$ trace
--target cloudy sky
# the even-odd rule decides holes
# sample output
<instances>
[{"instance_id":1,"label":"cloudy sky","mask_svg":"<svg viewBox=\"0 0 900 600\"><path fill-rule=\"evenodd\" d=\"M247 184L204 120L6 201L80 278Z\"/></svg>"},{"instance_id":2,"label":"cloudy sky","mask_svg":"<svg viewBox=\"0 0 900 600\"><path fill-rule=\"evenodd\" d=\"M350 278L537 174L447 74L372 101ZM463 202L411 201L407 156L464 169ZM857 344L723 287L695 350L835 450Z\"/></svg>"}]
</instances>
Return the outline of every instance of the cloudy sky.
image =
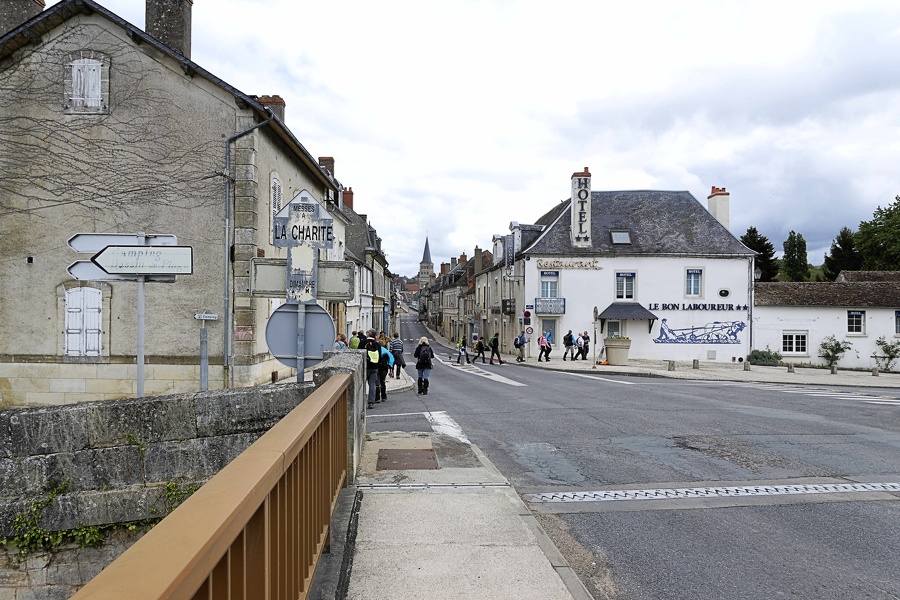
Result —
<instances>
[{"instance_id":1,"label":"cloudy sky","mask_svg":"<svg viewBox=\"0 0 900 600\"><path fill-rule=\"evenodd\" d=\"M646 0L641 2L494 0L333 0L325 3L287 0L194 0L192 60L247 94L280 94L286 101L286 123L314 156L334 156L338 180L354 189L356 211L365 214L381 236L393 273L415 275L427 234L435 265L476 247L489 248L493 234L507 234L510 221L531 223L568 195L571 174L589 166L594 190L658 189L689 190L703 205L713 185L731 192L731 231L738 237L753 225L779 250L791 229L805 236L811 263L818 264L843 225L856 230L860 221L871 219L875 207L891 205L900 187L900 2L885 0L750 1L746 2ZM100 0L105 6L137 26L144 27L144 1Z\"/></svg>"}]
</instances>

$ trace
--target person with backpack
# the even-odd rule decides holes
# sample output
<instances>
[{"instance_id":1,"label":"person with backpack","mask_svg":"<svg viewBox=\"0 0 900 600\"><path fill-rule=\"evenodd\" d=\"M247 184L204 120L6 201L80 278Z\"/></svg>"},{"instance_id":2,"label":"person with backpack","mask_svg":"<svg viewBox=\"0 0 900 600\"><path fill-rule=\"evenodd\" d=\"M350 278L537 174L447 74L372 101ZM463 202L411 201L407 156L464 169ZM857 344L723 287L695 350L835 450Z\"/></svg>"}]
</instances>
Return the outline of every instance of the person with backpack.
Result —
<instances>
[{"instance_id":1,"label":"person with backpack","mask_svg":"<svg viewBox=\"0 0 900 600\"><path fill-rule=\"evenodd\" d=\"M527 343L527 339L525 336L525 332L521 331L520 335L516 339L514 344L518 351L517 362L525 362L524 351Z\"/></svg>"},{"instance_id":2,"label":"person with backpack","mask_svg":"<svg viewBox=\"0 0 900 600\"><path fill-rule=\"evenodd\" d=\"M500 356L499 347L499 334L496 332L490 340L489 344L491 349L490 364L494 364L493 360L495 355L497 356L497 360L501 366L503 362Z\"/></svg>"},{"instance_id":3,"label":"person with backpack","mask_svg":"<svg viewBox=\"0 0 900 600\"><path fill-rule=\"evenodd\" d=\"M586 330L582 335L583 343L581 351L583 361L586 360L588 355L590 343L590 336Z\"/></svg>"},{"instance_id":4,"label":"person with backpack","mask_svg":"<svg viewBox=\"0 0 900 600\"><path fill-rule=\"evenodd\" d=\"M423 336L419 339L419 344L414 352L414 356L417 360L416 367L418 377L417 382L418 383L417 394L428 395L430 370L434 367L432 361L434 354L429 345L427 338Z\"/></svg>"},{"instance_id":5,"label":"person with backpack","mask_svg":"<svg viewBox=\"0 0 900 600\"><path fill-rule=\"evenodd\" d=\"M392 370L395 361L393 356L387 348L379 343L380 347L379 352L380 352L378 368L378 393L376 399L376 403L386 401L386 380L388 372Z\"/></svg>"},{"instance_id":6,"label":"person with backpack","mask_svg":"<svg viewBox=\"0 0 900 600\"><path fill-rule=\"evenodd\" d=\"M575 360L575 343L571 329L564 335L563 340L564 348L563 361L565 361L567 356L571 353L572 360Z\"/></svg>"},{"instance_id":7,"label":"person with backpack","mask_svg":"<svg viewBox=\"0 0 900 600\"><path fill-rule=\"evenodd\" d=\"M457 360L457 364L461 364L461 358L465 355L466 364L470 364L466 344L466 340L464 336L460 336L460 338L457 344L457 349L458 353Z\"/></svg>"},{"instance_id":8,"label":"person with backpack","mask_svg":"<svg viewBox=\"0 0 900 600\"><path fill-rule=\"evenodd\" d=\"M381 354L380 350L381 346L374 337L376 331L370 330L370 337L366 338L365 344L361 346L365 352L366 360L366 375L368 387L367 406L370 409L374 408L379 384L379 375L378 371Z\"/></svg>"},{"instance_id":9,"label":"person with backpack","mask_svg":"<svg viewBox=\"0 0 900 600\"><path fill-rule=\"evenodd\" d=\"M390 351L394 358L394 369L388 374L392 377L400 378L400 369L407 367L403 357L404 347L403 341L399 338L399 333L395 332L389 346Z\"/></svg>"},{"instance_id":10,"label":"person with backpack","mask_svg":"<svg viewBox=\"0 0 900 600\"><path fill-rule=\"evenodd\" d=\"M486 361L485 356L485 345L482 339L476 334L473 337L473 348L476 353L472 360L473 364L480 355L483 365Z\"/></svg>"},{"instance_id":11,"label":"person with backpack","mask_svg":"<svg viewBox=\"0 0 900 600\"><path fill-rule=\"evenodd\" d=\"M552 348L548 339L549 331L544 334L538 338L539 349L539 353L538 362L542 362L542 357L546 357L546 362L550 361L549 355Z\"/></svg>"}]
</instances>

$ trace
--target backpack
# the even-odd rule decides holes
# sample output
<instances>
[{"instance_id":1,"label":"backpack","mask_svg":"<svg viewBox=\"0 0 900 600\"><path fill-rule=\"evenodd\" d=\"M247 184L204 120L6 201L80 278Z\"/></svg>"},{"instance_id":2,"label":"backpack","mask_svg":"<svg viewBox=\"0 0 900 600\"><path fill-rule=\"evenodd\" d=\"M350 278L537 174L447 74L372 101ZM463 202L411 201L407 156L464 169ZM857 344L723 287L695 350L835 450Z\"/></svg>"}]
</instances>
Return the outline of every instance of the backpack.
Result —
<instances>
[{"instance_id":1,"label":"backpack","mask_svg":"<svg viewBox=\"0 0 900 600\"><path fill-rule=\"evenodd\" d=\"M569 346L573 345L573 337L572 335L567 333L564 337L564 344L565 346Z\"/></svg>"},{"instance_id":2,"label":"backpack","mask_svg":"<svg viewBox=\"0 0 900 600\"><path fill-rule=\"evenodd\" d=\"M387 349L382 346L380 350L379 367L389 367L387 368L393 367L394 363L394 356Z\"/></svg>"},{"instance_id":3,"label":"backpack","mask_svg":"<svg viewBox=\"0 0 900 600\"><path fill-rule=\"evenodd\" d=\"M372 365L376 365L379 363L381 356L380 346L378 344L375 340L369 340L365 346L367 357L368 362Z\"/></svg>"},{"instance_id":4,"label":"backpack","mask_svg":"<svg viewBox=\"0 0 900 600\"><path fill-rule=\"evenodd\" d=\"M515 348L519 348L520 346L519 336L514 338L514 342L513 344Z\"/></svg>"}]
</instances>

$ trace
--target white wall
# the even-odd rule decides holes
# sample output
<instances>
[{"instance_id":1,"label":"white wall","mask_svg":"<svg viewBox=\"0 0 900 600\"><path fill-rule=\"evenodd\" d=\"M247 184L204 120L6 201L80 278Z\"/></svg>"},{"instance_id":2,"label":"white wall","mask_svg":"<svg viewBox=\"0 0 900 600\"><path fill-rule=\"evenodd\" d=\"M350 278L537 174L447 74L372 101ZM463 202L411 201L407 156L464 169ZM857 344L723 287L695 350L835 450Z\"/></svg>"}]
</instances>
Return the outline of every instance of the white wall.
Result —
<instances>
[{"instance_id":1,"label":"white wall","mask_svg":"<svg viewBox=\"0 0 900 600\"><path fill-rule=\"evenodd\" d=\"M877 365L871 354L881 352L875 341L881 336L885 336L887 342L894 344L900 337L896 332L896 308L807 307L763 306L754 308L754 347L761 350L769 349L782 353L784 363L826 365L826 361L818 356L820 344L828 335L834 335L837 340L850 342L853 346L842 357L838 363L838 367L871 369ZM785 333L807 333L807 353L787 353L783 351L783 337ZM848 333L847 310L865 310L865 333Z\"/></svg>"},{"instance_id":2,"label":"white wall","mask_svg":"<svg viewBox=\"0 0 900 600\"><path fill-rule=\"evenodd\" d=\"M541 318L556 318L558 325L554 346L561 349L562 335L570 329L575 333L587 330L595 343L593 328L593 311L595 306L601 312L616 300L616 272L632 272L636 274L634 299L625 301L636 301L659 318L648 332L648 320L630 320L623 323L623 333L632 339L630 358L673 360L693 360L728 362L747 356L750 346L749 258L653 257L593 257L547 258L532 256L525 266L525 305L532 305L540 293L541 271L559 271L558 296L566 299L565 315L539 315L532 310L533 339L541 331ZM703 270L701 297L685 296L685 275L688 268ZM663 318L672 331L667 340L659 340ZM719 297L719 290L728 290L728 297ZM598 268L582 268L585 262L592 263ZM710 341L717 330L719 342ZM598 335L602 347L602 335L598 321ZM739 343L720 343L734 338ZM706 305L698 309L690 305ZM694 332L693 342L688 334Z\"/></svg>"}]
</instances>

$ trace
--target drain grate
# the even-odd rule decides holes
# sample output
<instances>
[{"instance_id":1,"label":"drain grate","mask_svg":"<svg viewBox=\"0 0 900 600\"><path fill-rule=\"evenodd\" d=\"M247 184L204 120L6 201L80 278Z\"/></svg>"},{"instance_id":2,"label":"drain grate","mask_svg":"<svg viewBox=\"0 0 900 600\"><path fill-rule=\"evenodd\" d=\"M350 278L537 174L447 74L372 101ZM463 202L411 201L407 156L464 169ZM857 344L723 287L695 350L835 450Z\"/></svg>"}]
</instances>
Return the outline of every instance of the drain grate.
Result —
<instances>
[{"instance_id":1,"label":"drain grate","mask_svg":"<svg viewBox=\"0 0 900 600\"><path fill-rule=\"evenodd\" d=\"M851 484L771 485L722 487L677 488L673 489L654 489L530 494L526 496L527 500L534 503L565 502L594 502L624 500L655 500L701 498L726 498L756 496L864 492L900 492L900 483L855 483Z\"/></svg>"},{"instance_id":2,"label":"drain grate","mask_svg":"<svg viewBox=\"0 0 900 600\"><path fill-rule=\"evenodd\" d=\"M379 449L376 464L376 470L433 470L440 469L433 449Z\"/></svg>"}]
</instances>

